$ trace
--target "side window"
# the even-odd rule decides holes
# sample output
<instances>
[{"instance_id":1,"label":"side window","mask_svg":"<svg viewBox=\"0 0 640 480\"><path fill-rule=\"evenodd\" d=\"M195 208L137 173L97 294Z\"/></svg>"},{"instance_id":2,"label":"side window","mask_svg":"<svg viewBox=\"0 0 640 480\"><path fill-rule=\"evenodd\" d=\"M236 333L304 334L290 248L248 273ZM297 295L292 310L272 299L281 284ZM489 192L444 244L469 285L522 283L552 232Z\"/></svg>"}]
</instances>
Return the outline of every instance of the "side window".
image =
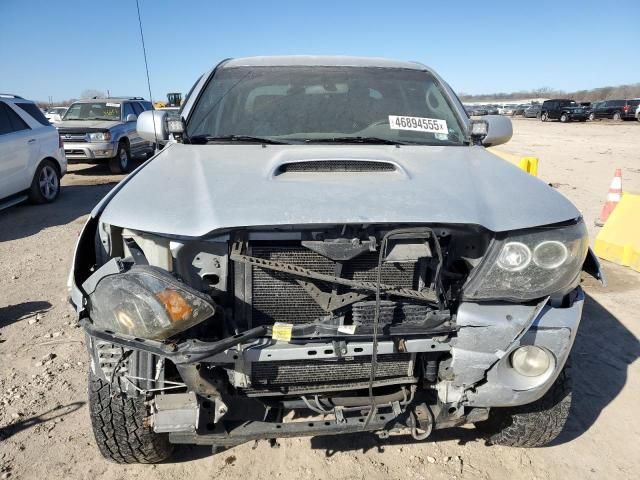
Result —
<instances>
[{"instance_id":1,"label":"side window","mask_svg":"<svg viewBox=\"0 0 640 480\"><path fill-rule=\"evenodd\" d=\"M14 131L6 111L7 108L3 102L0 102L0 135L8 134Z\"/></svg>"},{"instance_id":2,"label":"side window","mask_svg":"<svg viewBox=\"0 0 640 480\"><path fill-rule=\"evenodd\" d=\"M139 116L144 110L142 106L137 102L133 102L132 105L133 109L135 114Z\"/></svg>"},{"instance_id":3,"label":"side window","mask_svg":"<svg viewBox=\"0 0 640 480\"><path fill-rule=\"evenodd\" d=\"M13 132L30 129L30 127L20 118L18 114L13 111L9 106L5 105L4 106L5 111L11 126L11 131Z\"/></svg>"},{"instance_id":4,"label":"side window","mask_svg":"<svg viewBox=\"0 0 640 480\"><path fill-rule=\"evenodd\" d=\"M123 104L123 120L126 121L128 115L131 114L135 114L135 113L132 107L132 104L128 102L127 102Z\"/></svg>"},{"instance_id":5,"label":"side window","mask_svg":"<svg viewBox=\"0 0 640 480\"><path fill-rule=\"evenodd\" d=\"M50 122L46 118L44 115L36 105L32 103L17 103L16 101L15 105L27 113L37 121L41 124L45 126L49 126Z\"/></svg>"}]
</instances>

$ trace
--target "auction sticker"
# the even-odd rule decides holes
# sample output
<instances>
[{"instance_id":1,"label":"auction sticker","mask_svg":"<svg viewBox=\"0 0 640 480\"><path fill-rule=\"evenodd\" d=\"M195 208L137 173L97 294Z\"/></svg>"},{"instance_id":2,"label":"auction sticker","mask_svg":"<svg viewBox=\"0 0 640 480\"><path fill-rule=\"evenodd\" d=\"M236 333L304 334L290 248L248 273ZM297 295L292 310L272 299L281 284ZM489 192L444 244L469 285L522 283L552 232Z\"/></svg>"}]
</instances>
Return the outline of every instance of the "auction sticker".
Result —
<instances>
[{"instance_id":1,"label":"auction sticker","mask_svg":"<svg viewBox=\"0 0 640 480\"><path fill-rule=\"evenodd\" d=\"M400 130L420 131L434 133L441 133L448 134L448 129L446 120L419 117L403 116L389 115L389 124L391 129Z\"/></svg>"},{"instance_id":2,"label":"auction sticker","mask_svg":"<svg viewBox=\"0 0 640 480\"><path fill-rule=\"evenodd\" d=\"M106 103L106 106L109 107L119 107L122 106L118 103Z\"/></svg>"},{"instance_id":3,"label":"auction sticker","mask_svg":"<svg viewBox=\"0 0 640 480\"><path fill-rule=\"evenodd\" d=\"M290 342L292 335L293 324L277 322L275 322L272 327L272 339L280 341Z\"/></svg>"}]
</instances>

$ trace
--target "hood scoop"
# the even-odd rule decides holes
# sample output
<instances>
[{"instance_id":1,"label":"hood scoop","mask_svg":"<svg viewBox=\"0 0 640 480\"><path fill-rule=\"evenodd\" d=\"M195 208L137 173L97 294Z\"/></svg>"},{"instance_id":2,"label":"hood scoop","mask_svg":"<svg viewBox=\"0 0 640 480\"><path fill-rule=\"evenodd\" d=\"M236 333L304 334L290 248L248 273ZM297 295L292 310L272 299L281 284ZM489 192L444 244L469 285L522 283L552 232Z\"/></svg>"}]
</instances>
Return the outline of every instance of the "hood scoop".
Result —
<instances>
[{"instance_id":1,"label":"hood scoop","mask_svg":"<svg viewBox=\"0 0 640 480\"><path fill-rule=\"evenodd\" d=\"M349 172L395 172L397 169L393 163L382 161L360 160L350 160L321 160L295 161L281 164L274 173L274 176L290 173L330 173L334 172L338 173Z\"/></svg>"}]
</instances>

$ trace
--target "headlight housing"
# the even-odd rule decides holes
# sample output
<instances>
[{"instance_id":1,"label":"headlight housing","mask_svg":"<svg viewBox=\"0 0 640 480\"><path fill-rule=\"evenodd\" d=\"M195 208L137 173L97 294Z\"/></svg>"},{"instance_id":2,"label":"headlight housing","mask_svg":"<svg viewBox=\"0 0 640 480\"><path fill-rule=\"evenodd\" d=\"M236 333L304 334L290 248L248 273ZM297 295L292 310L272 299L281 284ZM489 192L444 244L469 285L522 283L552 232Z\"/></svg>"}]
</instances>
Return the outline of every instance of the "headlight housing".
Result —
<instances>
[{"instance_id":1,"label":"headlight housing","mask_svg":"<svg viewBox=\"0 0 640 480\"><path fill-rule=\"evenodd\" d=\"M509 234L494 241L482 262L472 273L463 289L465 300L497 300L520 301L531 300L549 295L570 287L580 272L588 250L588 238L585 223L581 220L572 225L557 227L547 227Z\"/></svg>"},{"instance_id":2,"label":"headlight housing","mask_svg":"<svg viewBox=\"0 0 640 480\"><path fill-rule=\"evenodd\" d=\"M180 282L168 273L156 267L142 266L135 266L126 272L106 276L99 281L95 289L89 296L89 313L95 326L102 329L148 339L162 340L187 329L211 317L215 312L215 307L208 297Z\"/></svg>"},{"instance_id":3,"label":"headlight housing","mask_svg":"<svg viewBox=\"0 0 640 480\"><path fill-rule=\"evenodd\" d=\"M93 142L97 142L110 141L112 137L111 138L111 133L107 131L108 132L99 132L89 133L88 136L89 141Z\"/></svg>"}]
</instances>

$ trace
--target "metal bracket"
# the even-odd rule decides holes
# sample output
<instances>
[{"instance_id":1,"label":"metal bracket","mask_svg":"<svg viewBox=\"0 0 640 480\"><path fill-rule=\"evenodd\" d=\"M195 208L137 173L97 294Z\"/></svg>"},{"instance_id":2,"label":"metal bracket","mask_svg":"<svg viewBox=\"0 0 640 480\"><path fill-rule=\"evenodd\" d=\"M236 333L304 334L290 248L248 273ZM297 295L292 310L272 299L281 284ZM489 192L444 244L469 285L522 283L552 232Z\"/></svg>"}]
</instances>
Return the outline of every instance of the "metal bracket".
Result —
<instances>
[{"instance_id":1,"label":"metal bracket","mask_svg":"<svg viewBox=\"0 0 640 480\"><path fill-rule=\"evenodd\" d=\"M347 306L369 297L372 293L356 293L352 292L344 294L329 293L323 291L313 283L302 280L295 280L302 287L322 309L327 312L331 312L339 308Z\"/></svg>"}]
</instances>

